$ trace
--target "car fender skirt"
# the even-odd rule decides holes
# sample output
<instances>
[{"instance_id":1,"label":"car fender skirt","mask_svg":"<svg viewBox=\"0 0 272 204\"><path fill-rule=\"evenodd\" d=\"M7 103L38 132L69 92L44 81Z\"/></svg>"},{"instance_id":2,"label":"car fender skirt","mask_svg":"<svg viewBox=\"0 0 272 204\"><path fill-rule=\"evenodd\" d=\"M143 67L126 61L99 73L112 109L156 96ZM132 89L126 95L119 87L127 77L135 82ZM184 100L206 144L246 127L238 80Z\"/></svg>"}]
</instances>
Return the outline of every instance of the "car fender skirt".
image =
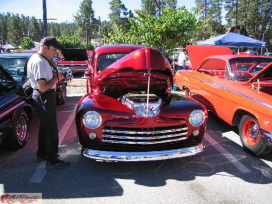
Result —
<instances>
[{"instance_id":1,"label":"car fender skirt","mask_svg":"<svg viewBox=\"0 0 272 204\"><path fill-rule=\"evenodd\" d=\"M144 152L121 152L109 151L105 151L86 149L83 150L83 155L86 157L100 161L126 162L139 161L151 161L162 160L179 158L183 157L190 156L197 154L203 151L205 147L203 143L197 144L199 145L184 148L169 150L156 151Z\"/></svg>"}]
</instances>

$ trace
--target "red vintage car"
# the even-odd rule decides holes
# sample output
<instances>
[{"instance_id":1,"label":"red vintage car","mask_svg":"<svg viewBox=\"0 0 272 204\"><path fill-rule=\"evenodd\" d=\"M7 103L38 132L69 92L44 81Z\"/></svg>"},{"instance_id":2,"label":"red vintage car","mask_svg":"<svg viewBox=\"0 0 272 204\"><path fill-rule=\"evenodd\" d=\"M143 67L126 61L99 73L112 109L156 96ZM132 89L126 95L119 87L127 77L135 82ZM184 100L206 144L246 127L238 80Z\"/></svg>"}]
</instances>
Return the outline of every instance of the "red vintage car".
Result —
<instances>
[{"instance_id":1,"label":"red vintage car","mask_svg":"<svg viewBox=\"0 0 272 204\"><path fill-rule=\"evenodd\" d=\"M72 72L73 73L80 73L85 72L88 68L90 61L90 56L92 52L85 49L79 48L68 48L61 50L61 60L57 61L56 63L57 67L69 67L69 68Z\"/></svg>"},{"instance_id":2,"label":"red vintage car","mask_svg":"<svg viewBox=\"0 0 272 204\"><path fill-rule=\"evenodd\" d=\"M266 154L271 151L272 143L272 117L271 113L272 109L272 58L267 56L245 55L234 55L228 47L223 47L199 45L185 47L188 51L193 69L188 71L184 70L178 71L175 76L175 83L180 89L185 90L186 95L189 95L204 105L209 110L231 125L239 127L239 133L243 146L251 152L257 155Z\"/></svg>"},{"instance_id":3,"label":"red vintage car","mask_svg":"<svg viewBox=\"0 0 272 204\"><path fill-rule=\"evenodd\" d=\"M85 73L87 80L87 94L81 98L78 103L75 117L77 130L79 141L82 146L82 152L84 156L97 160L112 161L141 161L160 160L177 158L196 154L202 151L204 147L202 140L204 135L207 119L207 112L204 106L194 100L179 94L174 94L170 92L173 84L173 74L169 62L161 52L153 48L126 44L121 45L104 45L96 48L92 56L92 65Z\"/></svg>"}]
</instances>

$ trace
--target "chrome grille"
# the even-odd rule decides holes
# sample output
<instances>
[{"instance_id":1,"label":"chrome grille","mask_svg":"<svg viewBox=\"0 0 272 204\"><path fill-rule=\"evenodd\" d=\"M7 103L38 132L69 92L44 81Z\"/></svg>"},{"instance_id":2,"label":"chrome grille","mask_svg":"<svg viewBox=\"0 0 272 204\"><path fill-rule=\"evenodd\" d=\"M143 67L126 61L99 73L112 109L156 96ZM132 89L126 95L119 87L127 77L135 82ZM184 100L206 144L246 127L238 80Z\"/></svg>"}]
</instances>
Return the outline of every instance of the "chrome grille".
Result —
<instances>
[{"instance_id":1,"label":"chrome grille","mask_svg":"<svg viewBox=\"0 0 272 204\"><path fill-rule=\"evenodd\" d=\"M147 145L164 144L176 142L181 141L187 139L187 133L188 127L186 126L182 126L180 127L169 127L163 128L141 129L143 128L135 129L122 129L106 127L102 130L102 138L103 136L102 142L107 143L115 144L136 145Z\"/></svg>"}]
</instances>

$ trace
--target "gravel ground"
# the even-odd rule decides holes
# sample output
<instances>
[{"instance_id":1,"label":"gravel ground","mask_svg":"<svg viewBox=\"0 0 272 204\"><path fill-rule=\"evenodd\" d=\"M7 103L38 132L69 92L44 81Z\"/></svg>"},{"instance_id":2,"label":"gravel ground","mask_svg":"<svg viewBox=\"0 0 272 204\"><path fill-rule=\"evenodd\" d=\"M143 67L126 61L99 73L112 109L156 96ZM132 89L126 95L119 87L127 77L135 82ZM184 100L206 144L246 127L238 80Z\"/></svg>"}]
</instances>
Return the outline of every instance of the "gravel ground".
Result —
<instances>
[{"instance_id":1,"label":"gravel ground","mask_svg":"<svg viewBox=\"0 0 272 204\"><path fill-rule=\"evenodd\" d=\"M68 81L67 90L67 95L70 96L78 96L86 94L86 79L78 78L73 78L69 83Z\"/></svg>"}]
</instances>

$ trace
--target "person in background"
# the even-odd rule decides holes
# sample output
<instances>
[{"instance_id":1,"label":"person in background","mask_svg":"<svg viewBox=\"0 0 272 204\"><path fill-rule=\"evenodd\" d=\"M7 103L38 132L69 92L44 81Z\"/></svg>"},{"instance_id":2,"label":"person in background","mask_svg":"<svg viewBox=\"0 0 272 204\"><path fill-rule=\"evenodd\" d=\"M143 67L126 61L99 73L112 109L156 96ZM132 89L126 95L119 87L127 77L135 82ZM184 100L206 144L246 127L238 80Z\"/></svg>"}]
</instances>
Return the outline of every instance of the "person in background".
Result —
<instances>
[{"instance_id":1,"label":"person in background","mask_svg":"<svg viewBox=\"0 0 272 204\"><path fill-rule=\"evenodd\" d=\"M177 70L184 69L188 69L188 67L186 65L186 56L185 49L183 46L183 49L182 47L178 56L178 64L176 68Z\"/></svg>"},{"instance_id":2,"label":"person in background","mask_svg":"<svg viewBox=\"0 0 272 204\"><path fill-rule=\"evenodd\" d=\"M29 59L27 63L27 71L33 90L33 94L32 96L33 100L34 108L40 121L40 124L38 134L38 149L36 154L37 158L37 161L41 161L46 160L46 164L45 168L49 170L56 169L65 168L69 166L69 162L65 161L59 159L58 152L59 141L58 128L56 114L56 83L63 78L61 71L53 70L53 67L51 67L49 60L56 54L58 49L60 50L65 48L53 37L49 36L42 39L40 43L40 47L38 52L32 55Z\"/></svg>"}]
</instances>

